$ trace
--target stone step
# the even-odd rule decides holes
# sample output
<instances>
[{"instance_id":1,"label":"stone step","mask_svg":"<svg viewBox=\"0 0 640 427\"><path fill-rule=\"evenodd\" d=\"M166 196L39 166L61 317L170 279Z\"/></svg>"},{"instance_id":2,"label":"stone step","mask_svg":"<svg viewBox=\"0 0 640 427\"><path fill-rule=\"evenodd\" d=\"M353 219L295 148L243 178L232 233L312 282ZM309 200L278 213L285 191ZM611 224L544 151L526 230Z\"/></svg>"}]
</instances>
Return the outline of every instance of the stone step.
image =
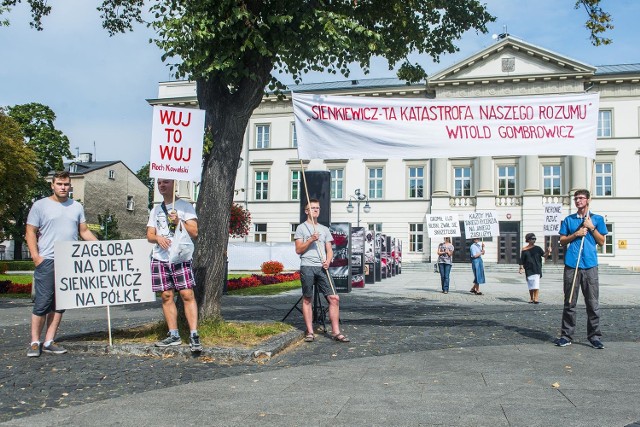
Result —
<instances>
[{"instance_id":1,"label":"stone step","mask_svg":"<svg viewBox=\"0 0 640 427\"><path fill-rule=\"evenodd\" d=\"M602 274L635 275L640 273L627 268L605 264L599 264L599 273ZM518 264L505 264L489 263L485 262L485 271L492 272L517 272L518 268ZM402 267L403 271L433 271L433 263L421 262L403 262ZM561 273L564 269L564 264L543 264L543 272L554 272ZM463 263L467 265L471 263ZM459 265L462 263L455 263Z\"/></svg>"}]
</instances>

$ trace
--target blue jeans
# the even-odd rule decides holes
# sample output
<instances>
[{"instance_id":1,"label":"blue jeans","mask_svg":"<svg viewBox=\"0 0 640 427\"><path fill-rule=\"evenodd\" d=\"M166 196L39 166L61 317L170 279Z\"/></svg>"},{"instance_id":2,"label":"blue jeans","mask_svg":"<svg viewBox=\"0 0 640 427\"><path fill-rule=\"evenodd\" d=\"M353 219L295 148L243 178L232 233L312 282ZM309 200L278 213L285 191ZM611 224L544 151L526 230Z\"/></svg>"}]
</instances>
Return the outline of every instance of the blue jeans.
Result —
<instances>
[{"instance_id":1,"label":"blue jeans","mask_svg":"<svg viewBox=\"0 0 640 427\"><path fill-rule=\"evenodd\" d=\"M441 280L442 291L447 291L448 293L450 278L449 280L450 273L452 266L452 264L442 263L438 264Z\"/></svg>"}]
</instances>

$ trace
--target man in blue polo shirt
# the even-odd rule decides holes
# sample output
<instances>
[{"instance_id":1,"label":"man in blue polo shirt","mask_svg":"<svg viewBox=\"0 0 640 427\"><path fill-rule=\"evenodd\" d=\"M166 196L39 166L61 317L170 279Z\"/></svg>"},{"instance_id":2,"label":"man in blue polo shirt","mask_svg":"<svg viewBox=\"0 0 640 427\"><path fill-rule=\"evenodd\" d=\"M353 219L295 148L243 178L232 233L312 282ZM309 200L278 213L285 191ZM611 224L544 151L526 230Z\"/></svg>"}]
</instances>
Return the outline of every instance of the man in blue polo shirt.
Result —
<instances>
[{"instance_id":1,"label":"man in blue polo shirt","mask_svg":"<svg viewBox=\"0 0 640 427\"><path fill-rule=\"evenodd\" d=\"M600 317L599 300L599 289L597 245L604 246L607 229L603 216L589 212L590 195L589 191L582 189L574 192L574 201L577 212L566 217L563 221L560 228L560 244L566 247L565 253L564 282L564 305L561 329L561 336L556 342L557 346L564 347L571 344L576 325L576 309L578 288L581 288L585 302L587 314L587 337L594 348L603 350L599 321ZM571 291L575 276L575 285L573 295Z\"/></svg>"}]
</instances>

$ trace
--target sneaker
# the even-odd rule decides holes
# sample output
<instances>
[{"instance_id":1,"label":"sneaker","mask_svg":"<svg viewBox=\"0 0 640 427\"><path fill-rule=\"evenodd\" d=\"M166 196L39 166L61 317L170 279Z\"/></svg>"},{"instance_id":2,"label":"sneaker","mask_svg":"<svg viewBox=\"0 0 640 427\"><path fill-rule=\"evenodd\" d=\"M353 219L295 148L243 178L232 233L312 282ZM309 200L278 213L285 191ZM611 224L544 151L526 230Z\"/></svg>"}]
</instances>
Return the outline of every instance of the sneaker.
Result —
<instances>
[{"instance_id":1,"label":"sneaker","mask_svg":"<svg viewBox=\"0 0 640 427\"><path fill-rule=\"evenodd\" d=\"M571 341L563 337L562 337L555 342L556 346L565 347L571 345Z\"/></svg>"},{"instance_id":2,"label":"sneaker","mask_svg":"<svg viewBox=\"0 0 640 427\"><path fill-rule=\"evenodd\" d=\"M199 335L192 335L190 338L190 348L191 352L201 352L202 350L202 344L201 346Z\"/></svg>"},{"instance_id":3,"label":"sneaker","mask_svg":"<svg viewBox=\"0 0 640 427\"><path fill-rule=\"evenodd\" d=\"M594 340L590 340L591 346L597 349L604 349L605 347L603 343L600 340L596 339L592 339Z\"/></svg>"},{"instance_id":4,"label":"sneaker","mask_svg":"<svg viewBox=\"0 0 640 427\"><path fill-rule=\"evenodd\" d=\"M40 343L35 343L31 344L27 353L28 358L29 357L39 357L41 354L41 347Z\"/></svg>"},{"instance_id":5,"label":"sneaker","mask_svg":"<svg viewBox=\"0 0 640 427\"><path fill-rule=\"evenodd\" d=\"M155 347L159 347L178 346L182 344L181 339L179 336L172 336L169 332L166 339L155 343Z\"/></svg>"},{"instance_id":6,"label":"sneaker","mask_svg":"<svg viewBox=\"0 0 640 427\"><path fill-rule=\"evenodd\" d=\"M59 345L52 341L48 346L43 346L42 351L47 353L56 354L63 354L67 352L67 350L63 347Z\"/></svg>"}]
</instances>

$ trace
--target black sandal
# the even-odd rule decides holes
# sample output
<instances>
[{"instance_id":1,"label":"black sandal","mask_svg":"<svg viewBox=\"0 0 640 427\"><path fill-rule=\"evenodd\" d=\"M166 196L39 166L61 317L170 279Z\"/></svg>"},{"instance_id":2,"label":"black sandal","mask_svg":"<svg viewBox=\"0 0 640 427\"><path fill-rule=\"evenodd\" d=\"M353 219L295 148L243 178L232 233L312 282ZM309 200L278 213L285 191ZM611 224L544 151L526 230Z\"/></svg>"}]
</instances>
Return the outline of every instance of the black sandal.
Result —
<instances>
[{"instance_id":1,"label":"black sandal","mask_svg":"<svg viewBox=\"0 0 640 427\"><path fill-rule=\"evenodd\" d=\"M345 343L350 342L350 339L343 334L341 333L339 334L330 336L335 341L341 342Z\"/></svg>"}]
</instances>

